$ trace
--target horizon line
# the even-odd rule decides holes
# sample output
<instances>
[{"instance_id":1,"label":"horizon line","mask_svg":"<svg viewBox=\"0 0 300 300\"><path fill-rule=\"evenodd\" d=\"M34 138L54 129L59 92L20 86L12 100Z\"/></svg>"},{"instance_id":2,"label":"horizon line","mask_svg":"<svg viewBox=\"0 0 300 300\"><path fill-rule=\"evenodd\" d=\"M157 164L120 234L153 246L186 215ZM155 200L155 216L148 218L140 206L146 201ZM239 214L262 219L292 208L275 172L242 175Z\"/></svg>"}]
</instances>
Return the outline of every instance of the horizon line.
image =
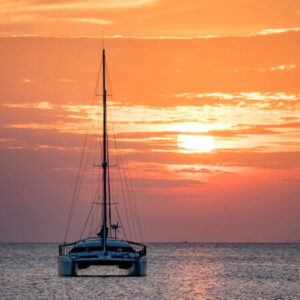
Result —
<instances>
[{"instance_id":1,"label":"horizon line","mask_svg":"<svg viewBox=\"0 0 300 300\"><path fill-rule=\"evenodd\" d=\"M300 240L296 240L294 241L242 241L191 241L147 241L141 243L152 244L300 244ZM56 241L48 242L41 242L35 241L37 242L30 241L24 241L22 242L0 242L0 244L64 244L61 242Z\"/></svg>"}]
</instances>

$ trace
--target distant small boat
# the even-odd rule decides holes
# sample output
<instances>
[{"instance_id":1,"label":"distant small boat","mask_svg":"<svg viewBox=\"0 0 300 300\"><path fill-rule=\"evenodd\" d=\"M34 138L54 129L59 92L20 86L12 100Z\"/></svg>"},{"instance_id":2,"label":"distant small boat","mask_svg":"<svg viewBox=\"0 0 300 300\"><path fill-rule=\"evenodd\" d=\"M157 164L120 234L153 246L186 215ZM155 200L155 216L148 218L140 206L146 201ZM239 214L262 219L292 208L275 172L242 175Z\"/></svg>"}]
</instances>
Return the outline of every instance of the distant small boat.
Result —
<instances>
[{"instance_id":1,"label":"distant small boat","mask_svg":"<svg viewBox=\"0 0 300 300\"><path fill-rule=\"evenodd\" d=\"M77 269L84 269L96 265L112 265L129 271L129 275L140 276L145 276L147 263L146 254L146 246L143 244L124 240L117 237L118 223L111 225L111 215L107 213L110 189L109 171L108 155L107 120L106 81L105 74L106 66L105 48L102 52L103 93L102 97L103 101L103 127L102 138L103 136L102 163L100 166L102 169L102 196L103 202L98 204L102 204L102 223L97 236L91 237L77 241L73 243L64 243L59 245L58 268L58 274L61 276L75 276Z\"/></svg>"}]
</instances>

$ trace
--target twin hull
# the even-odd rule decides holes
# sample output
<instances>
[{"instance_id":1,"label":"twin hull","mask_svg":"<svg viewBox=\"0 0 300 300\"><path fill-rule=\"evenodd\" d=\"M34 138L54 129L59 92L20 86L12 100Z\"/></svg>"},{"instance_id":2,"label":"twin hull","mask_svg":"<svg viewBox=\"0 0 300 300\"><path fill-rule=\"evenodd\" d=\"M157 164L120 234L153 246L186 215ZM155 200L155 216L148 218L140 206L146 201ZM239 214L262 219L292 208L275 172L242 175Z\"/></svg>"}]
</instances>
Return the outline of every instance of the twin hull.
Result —
<instances>
[{"instance_id":1,"label":"twin hull","mask_svg":"<svg viewBox=\"0 0 300 300\"><path fill-rule=\"evenodd\" d=\"M109 258L98 260L89 260L81 261L83 260L78 261L74 259L68 255L63 255L58 257L58 276L75 276L76 274L77 267L82 268L87 267L91 265L116 265L120 268L129 270L129 275L136 276L146 276L146 270L147 262L146 255L138 258L122 260L111 259Z\"/></svg>"}]
</instances>

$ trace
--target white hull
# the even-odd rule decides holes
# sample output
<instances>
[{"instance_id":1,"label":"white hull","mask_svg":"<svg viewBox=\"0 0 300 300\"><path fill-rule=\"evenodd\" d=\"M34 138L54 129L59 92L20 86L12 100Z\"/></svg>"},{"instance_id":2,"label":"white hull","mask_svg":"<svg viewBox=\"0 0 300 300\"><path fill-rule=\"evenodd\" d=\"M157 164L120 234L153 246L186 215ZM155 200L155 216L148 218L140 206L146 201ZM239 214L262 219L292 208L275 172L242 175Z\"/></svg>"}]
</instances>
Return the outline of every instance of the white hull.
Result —
<instances>
[{"instance_id":1,"label":"white hull","mask_svg":"<svg viewBox=\"0 0 300 300\"><path fill-rule=\"evenodd\" d=\"M146 276L147 262L146 256L142 256L144 257L140 257L137 261L134 262L132 266L129 270L129 275L134 276Z\"/></svg>"},{"instance_id":2,"label":"white hull","mask_svg":"<svg viewBox=\"0 0 300 300\"><path fill-rule=\"evenodd\" d=\"M76 274L76 264L72 259L71 257L67 256L59 256L57 261L58 273L59 276L75 276Z\"/></svg>"}]
</instances>

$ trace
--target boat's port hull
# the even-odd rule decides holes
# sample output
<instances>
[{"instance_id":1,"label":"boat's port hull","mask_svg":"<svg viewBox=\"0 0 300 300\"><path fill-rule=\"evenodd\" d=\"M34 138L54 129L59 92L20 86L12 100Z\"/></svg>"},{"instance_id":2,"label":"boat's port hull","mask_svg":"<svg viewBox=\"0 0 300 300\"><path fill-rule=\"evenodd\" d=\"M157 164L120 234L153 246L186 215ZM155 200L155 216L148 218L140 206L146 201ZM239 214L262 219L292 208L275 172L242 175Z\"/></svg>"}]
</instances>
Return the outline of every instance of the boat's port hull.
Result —
<instances>
[{"instance_id":1,"label":"boat's port hull","mask_svg":"<svg viewBox=\"0 0 300 300\"><path fill-rule=\"evenodd\" d=\"M61 276L75 276L76 274L76 264L71 257L67 256L59 256L58 259L57 264L58 262L58 275Z\"/></svg>"}]
</instances>

